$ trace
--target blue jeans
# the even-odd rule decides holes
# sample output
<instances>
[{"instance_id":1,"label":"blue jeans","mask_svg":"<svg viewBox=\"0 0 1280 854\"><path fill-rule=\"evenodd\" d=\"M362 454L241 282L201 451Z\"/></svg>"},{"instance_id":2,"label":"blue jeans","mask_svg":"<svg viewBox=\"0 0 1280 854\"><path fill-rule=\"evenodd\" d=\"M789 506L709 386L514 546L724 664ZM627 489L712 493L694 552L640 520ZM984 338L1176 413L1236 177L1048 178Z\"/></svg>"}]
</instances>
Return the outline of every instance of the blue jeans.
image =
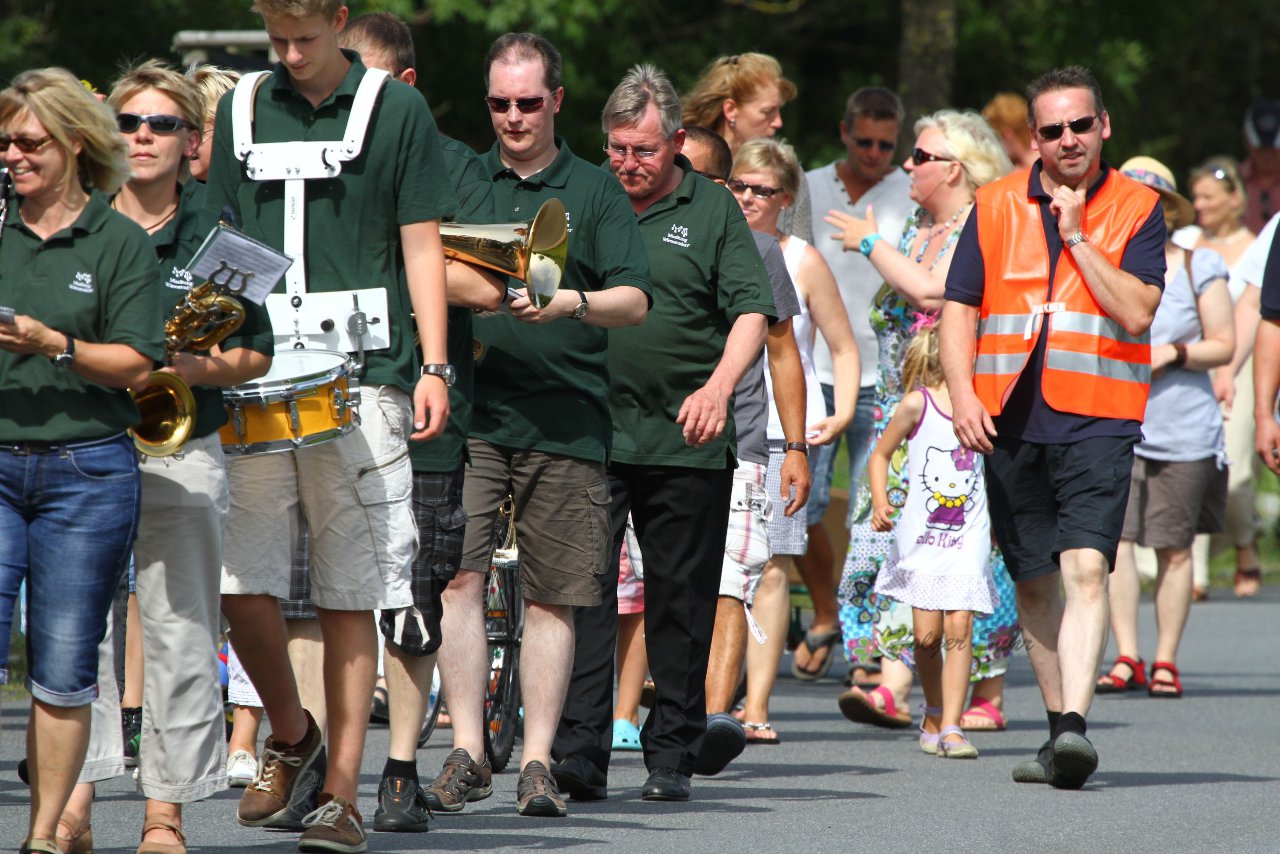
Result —
<instances>
[{"instance_id":1,"label":"blue jeans","mask_svg":"<svg viewBox=\"0 0 1280 854\"><path fill-rule=\"evenodd\" d=\"M0 664L8 664L8 645L18 587L26 579L28 691L38 700L54 706L72 707L90 704L96 695L99 643L103 639L115 589L126 569L135 539L140 499L140 478L136 453L131 438L124 434L102 441L69 444L38 452L0 447ZM0 684L7 680L7 669L0 669Z\"/></svg>"},{"instance_id":2,"label":"blue jeans","mask_svg":"<svg viewBox=\"0 0 1280 854\"><path fill-rule=\"evenodd\" d=\"M816 447L810 457L812 480L811 494L806 507L806 522L809 526L820 524L825 516L829 505L834 463L841 441L848 442L850 467L850 492L855 491L867 459L868 445L873 424L873 411L875 399L875 386L864 386L859 391L854 417L843 435L828 445ZM828 417L834 413L834 387L823 382L822 389Z\"/></svg>"}]
</instances>

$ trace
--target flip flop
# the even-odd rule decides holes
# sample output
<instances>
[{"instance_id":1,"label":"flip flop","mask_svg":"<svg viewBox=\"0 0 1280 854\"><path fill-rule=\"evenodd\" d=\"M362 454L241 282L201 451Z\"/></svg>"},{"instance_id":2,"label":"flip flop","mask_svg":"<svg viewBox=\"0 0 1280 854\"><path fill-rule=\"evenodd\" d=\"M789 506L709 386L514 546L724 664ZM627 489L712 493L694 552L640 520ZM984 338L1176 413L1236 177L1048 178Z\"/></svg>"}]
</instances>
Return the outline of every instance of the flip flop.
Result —
<instances>
[{"instance_id":1,"label":"flip flop","mask_svg":"<svg viewBox=\"0 0 1280 854\"><path fill-rule=\"evenodd\" d=\"M748 746L764 746L777 745L781 743L780 737L768 722L744 722Z\"/></svg>"},{"instance_id":2,"label":"flip flop","mask_svg":"<svg viewBox=\"0 0 1280 854\"><path fill-rule=\"evenodd\" d=\"M966 710L962 713L961 722L963 729L971 731L1002 731L1006 729L1007 722L1000 709L984 698L975 696ZM972 722L976 719L977 723Z\"/></svg>"},{"instance_id":3,"label":"flip flop","mask_svg":"<svg viewBox=\"0 0 1280 854\"><path fill-rule=\"evenodd\" d=\"M805 670L800 667L797 660L793 658L791 665L792 676L801 681L812 682L824 678L830 670L833 663L834 655L833 649L836 643L841 637L841 631L838 627L824 632L816 634L811 630L806 631L802 641L809 653L810 659L821 650L825 650L826 654L816 670Z\"/></svg>"},{"instance_id":4,"label":"flip flop","mask_svg":"<svg viewBox=\"0 0 1280 854\"><path fill-rule=\"evenodd\" d=\"M369 718L370 722L376 723L389 724L389 705L388 707L389 695L387 689L381 686L376 686L374 689L371 702L371 709Z\"/></svg>"},{"instance_id":5,"label":"flip flop","mask_svg":"<svg viewBox=\"0 0 1280 854\"><path fill-rule=\"evenodd\" d=\"M893 729L908 728L912 723L909 711L898 709L891 690L884 686L879 686L866 692L854 687L840 695L838 702L841 712L851 721ZM879 696L884 707L876 705L873 696Z\"/></svg>"}]
</instances>

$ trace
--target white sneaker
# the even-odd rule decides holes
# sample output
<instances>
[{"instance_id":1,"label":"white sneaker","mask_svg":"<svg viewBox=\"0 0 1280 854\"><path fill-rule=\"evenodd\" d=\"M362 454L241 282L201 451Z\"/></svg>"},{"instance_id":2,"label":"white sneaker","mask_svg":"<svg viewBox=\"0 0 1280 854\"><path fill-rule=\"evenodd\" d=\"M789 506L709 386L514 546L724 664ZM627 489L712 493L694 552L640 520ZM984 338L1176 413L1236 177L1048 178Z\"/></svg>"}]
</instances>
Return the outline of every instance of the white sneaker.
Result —
<instances>
[{"instance_id":1,"label":"white sneaker","mask_svg":"<svg viewBox=\"0 0 1280 854\"><path fill-rule=\"evenodd\" d=\"M230 755L225 765L230 787L237 788L247 787L254 780L257 770L257 760L252 754L245 750L237 750Z\"/></svg>"}]
</instances>

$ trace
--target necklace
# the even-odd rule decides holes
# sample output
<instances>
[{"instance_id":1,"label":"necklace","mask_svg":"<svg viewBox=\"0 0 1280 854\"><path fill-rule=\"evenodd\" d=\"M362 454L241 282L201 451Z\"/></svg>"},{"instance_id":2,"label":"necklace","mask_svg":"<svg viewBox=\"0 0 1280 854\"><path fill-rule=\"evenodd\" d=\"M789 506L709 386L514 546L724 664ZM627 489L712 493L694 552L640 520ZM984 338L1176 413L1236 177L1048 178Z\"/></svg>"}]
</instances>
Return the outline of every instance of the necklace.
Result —
<instances>
[{"instance_id":1,"label":"necklace","mask_svg":"<svg viewBox=\"0 0 1280 854\"><path fill-rule=\"evenodd\" d=\"M1240 226L1230 234L1224 237L1218 237L1213 235L1206 230L1204 234L1206 241L1218 245L1230 245L1238 242L1248 236L1249 232L1244 226Z\"/></svg>"},{"instance_id":2,"label":"necklace","mask_svg":"<svg viewBox=\"0 0 1280 854\"><path fill-rule=\"evenodd\" d=\"M142 225L145 231L151 233L163 226L176 215L178 208L178 202L175 201L171 209L163 216L150 225ZM118 195L111 199L110 207L120 213L117 203Z\"/></svg>"},{"instance_id":3,"label":"necklace","mask_svg":"<svg viewBox=\"0 0 1280 854\"><path fill-rule=\"evenodd\" d=\"M928 268L931 272L955 243L958 239L961 229L952 227L958 223L963 213L971 206L972 202L965 202L949 220L940 226L934 225L925 231L925 235L915 259L916 264L922 263L932 240L948 229L953 228L945 244L940 248L937 255ZM919 219L923 216L923 209L917 209L917 214L907 225L918 232L920 225Z\"/></svg>"}]
</instances>

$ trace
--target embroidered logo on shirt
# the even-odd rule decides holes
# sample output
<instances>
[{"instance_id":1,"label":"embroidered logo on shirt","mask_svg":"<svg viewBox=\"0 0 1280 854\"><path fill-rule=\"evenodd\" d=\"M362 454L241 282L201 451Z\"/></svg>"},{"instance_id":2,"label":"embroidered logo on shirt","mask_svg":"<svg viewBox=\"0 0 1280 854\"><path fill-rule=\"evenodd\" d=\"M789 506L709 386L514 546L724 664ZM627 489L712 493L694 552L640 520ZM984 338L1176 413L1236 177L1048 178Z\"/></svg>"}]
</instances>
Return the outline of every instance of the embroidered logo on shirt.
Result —
<instances>
[{"instance_id":1,"label":"embroidered logo on shirt","mask_svg":"<svg viewBox=\"0 0 1280 854\"><path fill-rule=\"evenodd\" d=\"M689 230L687 226L673 224L668 233L663 239L664 242L683 248L689 248Z\"/></svg>"},{"instance_id":2,"label":"embroidered logo on shirt","mask_svg":"<svg viewBox=\"0 0 1280 854\"><path fill-rule=\"evenodd\" d=\"M174 266L166 283L167 288L190 291L194 283L192 275L186 268Z\"/></svg>"},{"instance_id":3,"label":"embroidered logo on shirt","mask_svg":"<svg viewBox=\"0 0 1280 854\"><path fill-rule=\"evenodd\" d=\"M75 275L74 281L68 286L72 290L84 293L94 293L93 275L86 272L80 272Z\"/></svg>"},{"instance_id":4,"label":"embroidered logo on shirt","mask_svg":"<svg viewBox=\"0 0 1280 854\"><path fill-rule=\"evenodd\" d=\"M573 228L571 222L571 213L567 210L565 211L566 221L566 227L568 232L572 234Z\"/></svg>"}]
</instances>

